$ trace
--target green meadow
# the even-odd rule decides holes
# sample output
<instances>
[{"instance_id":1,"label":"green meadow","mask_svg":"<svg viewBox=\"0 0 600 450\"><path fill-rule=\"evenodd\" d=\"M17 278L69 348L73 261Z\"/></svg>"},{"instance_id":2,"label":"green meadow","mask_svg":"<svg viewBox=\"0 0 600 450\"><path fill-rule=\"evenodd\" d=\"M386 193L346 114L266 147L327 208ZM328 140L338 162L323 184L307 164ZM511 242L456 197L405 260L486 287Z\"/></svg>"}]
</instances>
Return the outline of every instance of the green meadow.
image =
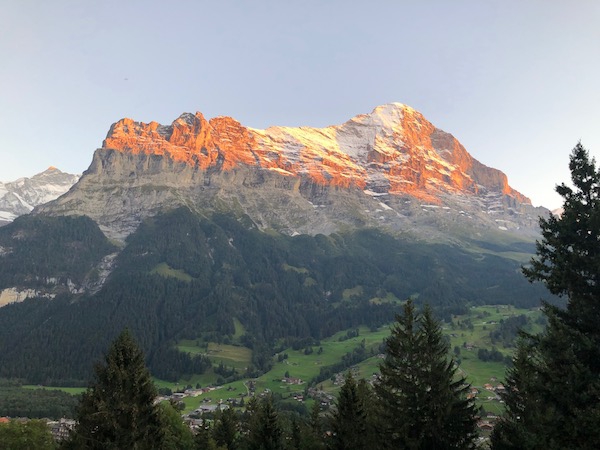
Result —
<instances>
[{"instance_id":1,"label":"green meadow","mask_svg":"<svg viewBox=\"0 0 600 450\"><path fill-rule=\"evenodd\" d=\"M358 336L346 338L348 330L339 332L311 346L312 352L307 352L305 347L298 350L288 348L273 356L273 368L253 381L256 392L270 391L279 394L284 398L303 393L311 379L317 376L322 368L338 363L342 357L359 346L364 345L368 358L353 366L356 377L369 379L378 372L381 359L378 355L380 345L390 333L390 324L373 331L365 327L358 327ZM477 403L493 414L501 412L502 408L494 393L483 388L487 384L496 385L503 382L506 369L504 362L483 361L478 358L479 348L491 350L493 345L489 334L499 326L500 322L510 317L524 314L532 319L527 331L538 332L542 327L534 322L542 313L538 310L528 310L505 306L483 306L471 308L468 314L452 317L452 323L443 323L443 332L448 336L451 354L459 363L459 374L464 375L469 383L478 389ZM203 354L211 358L214 367L222 363L228 367L234 367L241 373L251 362L251 350L241 346L189 340L178 342L179 350L195 354ZM217 401L246 394L249 380L240 380L225 384L218 389L195 398L185 398L186 411L195 410L204 399ZM204 374L174 383L167 383L156 379L157 385L177 389L186 386L199 384L204 387L214 385L219 376L210 369ZM336 394L339 387L328 377L316 385L328 393ZM494 347L505 356L511 356L514 348L498 344ZM293 383L283 381L287 374ZM347 292L351 296L356 292Z\"/></svg>"},{"instance_id":2,"label":"green meadow","mask_svg":"<svg viewBox=\"0 0 600 450\"><path fill-rule=\"evenodd\" d=\"M290 347L273 356L273 366L270 371L253 380L243 379L224 384L216 389L197 397L184 398L185 411L191 411L199 407L202 401L216 402L230 398L238 398L248 395L251 380L257 393L268 391L280 394L285 399L297 394L303 394L310 381L319 375L321 369L339 363L345 355L357 348L363 346L368 357L352 367L357 378L369 379L378 372L381 359L379 347L389 335L391 323L374 330L364 327L339 332L311 346L295 350ZM477 403L491 413L501 413L502 407L494 393L484 388L487 383L495 386L504 380L506 368L504 362L482 361L478 356L479 349L491 350L493 346L489 333L499 327L500 322L514 316L525 315L531 319L526 331L537 333L543 328L536 320L542 315L539 309L528 310L505 306L481 306L470 309L468 314L452 317L452 323L442 323L444 334L448 336L451 354L459 364L459 374L464 375L469 383L478 389ZM211 358L213 367L202 374L196 374L174 383L155 379L157 387L166 387L174 391L181 390L188 386L215 387L220 377L213 369L222 364L227 367L234 367L241 375L251 363L252 353L250 349L239 344L239 338L246 332L238 319L234 319L236 331L231 344L193 340L180 340L177 345L178 350L194 355L201 354ZM317 383L318 388L335 395L339 389L330 376ZM85 388L63 387L43 387L47 389L57 389L73 394L81 394ZM498 343L494 346L502 355L510 357L514 349L512 345L505 347ZM349 298L359 293L357 288L344 293ZM22 386L28 389L41 388L34 385ZM394 301L397 299L380 299L384 301ZM288 377L290 382L284 381Z\"/></svg>"},{"instance_id":3,"label":"green meadow","mask_svg":"<svg viewBox=\"0 0 600 450\"><path fill-rule=\"evenodd\" d=\"M196 341L192 340L181 340L177 346L180 351L189 353L193 355L201 354L210 358L214 366L222 363L226 366L235 368L243 372L250 363L252 354L251 350L245 347L211 342L200 344Z\"/></svg>"},{"instance_id":4,"label":"green meadow","mask_svg":"<svg viewBox=\"0 0 600 450\"><path fill-rule=\"evenodd\" d=\"M188 282L194 279L190 275L183 271L172 268L164 262L162 262L155 267L150 273L155 273L165 277L170 277L175 278L179 280Z\"/></svg>"},{"instance_id":5,"label":"green meadow","mask_svg":"<svg viewBox=\"0 0 600 450\"><path fill-rule=\"evenodd\" d=\"M51 386L29 385L22 385L21 387L25 389L35 390L36 389L59 390L68 393L72 395L77 395L82 393L86 391L86 388L80 387L55 387Z\"/></svg>"}]
</instances>

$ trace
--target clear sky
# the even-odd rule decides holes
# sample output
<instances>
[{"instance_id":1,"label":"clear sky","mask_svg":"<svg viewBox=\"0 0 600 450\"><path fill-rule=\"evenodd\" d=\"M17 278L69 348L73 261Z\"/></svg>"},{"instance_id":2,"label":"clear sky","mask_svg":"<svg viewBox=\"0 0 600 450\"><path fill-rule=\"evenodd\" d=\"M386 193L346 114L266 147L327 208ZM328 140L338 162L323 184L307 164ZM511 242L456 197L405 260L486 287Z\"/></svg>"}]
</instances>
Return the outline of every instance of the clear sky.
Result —
<instances>
[{"instance_id":1,"label":"clear sky","mask_svg":"<svg viewBox=\"0 0 600 450\"><path fill-rule=\"evenodd\" d=\"M595 0L489 0L391 1L372 0L232 1L72 0L2 0L0 19L0 180L7 181L37 173L52 165L66 172L79 173L86 169L112 123L124 117L169 124L183 112L201 111L207 118L228 114L247 126L263 128L273 125L322 127L337 124L386 102L402 102L416 109L439 128L453 134L478 161L507 173L510 184L537 204L556 209L561 200L553 191L555 183L569 180L568 154L579 140L600 160L600 2Z\"/></svg>"}]
</instances>

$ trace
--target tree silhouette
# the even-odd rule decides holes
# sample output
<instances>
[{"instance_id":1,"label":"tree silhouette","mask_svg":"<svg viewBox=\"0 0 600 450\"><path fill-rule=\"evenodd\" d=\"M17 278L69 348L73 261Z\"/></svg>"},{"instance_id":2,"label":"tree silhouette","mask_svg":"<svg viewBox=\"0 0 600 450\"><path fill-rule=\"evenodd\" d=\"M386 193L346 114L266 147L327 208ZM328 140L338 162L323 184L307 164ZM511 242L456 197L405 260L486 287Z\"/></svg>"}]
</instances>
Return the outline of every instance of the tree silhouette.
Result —
<instances>
[{"instance_id":1,"label":"tree silhouette","mask_svg":"<svg viewBox=\"0 0 600 450\"><path fill-rule=\"evenodd\" d=\"M339 450L347 450L354 449L359 450L372 448L373 443L367 441L367 420L365 408L359 392L357 384L349 371L346 376L345 381L339 392L335 410L331 415L331 429L333 434L330 442L328 448Z\"/></svg>"},{"instance_id":2,"label":"tree silhouette","mask_svg":"<svg viewBox=\"0 0 600 450\"><path fill-rule=\"evenodd\" d=\"M129 331L125 330L117 337L106 354L104 363L96 365L94 378L81 400L77 417L78 423L67 444L67 448L88 449L151 449L160 448L164 437L159 408L154 403L156 391L147 368L144 363L144 355Z\"/></svg>"},{"instance_id":3,"label":"tree silhouette","mask_svg":"<svg viewBox=\"0 0 600 450\"><path fill-rule=\"evenodd\" d=\"M404 313L398 316L390 337L386 341L387 347L385 360L381 365L381 378L375 389L381 402L383 446L391 448L426 449L461 449L472 448L475 437L475 409L473 404L465 398L469 388L464 379L456 376L456 368L453 360L448 356L449 346L443 338L439 322L433 319L430 308L426 307L421 315L416 312L413 303L409 299L404 307Z\"/></svg>"},{"instance_id":4,"label":"tree silhouette","mask_svg":"<svg viewBox=\"0 0 600 450\"><path fill-rule=\"evenodd\" d=\"M497 449L557 449L568 448L591 449L600 448L600 172L585 148L579 143L572 151L569 165L573 187L562 184L555 189L564 199L562 215L539 219L543 239L537 242L536 256L523 271L530 281L542 281L551 293L568 297L567 308L563 309L544 303L543 310L548 319L546 331L534 336L523 334L512 369L507 376L507 391L503 396L506 403L506 412L492 435L492 446Z\"/></svg>"},{"instance_id":5,"label":"tree silhouette","mask_svg":"<svg viewBox=\"0 0 600 450\"><path fill-rule=\"evenodd\" d=\"M270 395L253 404L251 416L249 424L249 431L246 444L249 450L279 450L283 447L282 431L277 411L273 403L272 397Z\"/></svg>"}]
</instances>

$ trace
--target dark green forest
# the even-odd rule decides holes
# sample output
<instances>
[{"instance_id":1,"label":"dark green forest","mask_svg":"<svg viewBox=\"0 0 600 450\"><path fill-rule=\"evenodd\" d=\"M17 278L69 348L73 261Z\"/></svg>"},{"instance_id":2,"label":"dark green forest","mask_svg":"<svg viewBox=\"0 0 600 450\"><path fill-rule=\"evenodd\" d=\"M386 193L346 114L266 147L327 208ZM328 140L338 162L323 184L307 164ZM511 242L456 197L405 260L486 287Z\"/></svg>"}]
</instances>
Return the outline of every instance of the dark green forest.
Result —
<instances>
[{"instance_id":1,"label":"dark green forest","mask_svg":"<svg viewBox=\"0 0 600 450\"><path fill-rule=\"evenodd\" d=\"M78 406L76 426L60 447L67 449L182 449L279 450L355 449L359 450L392 448L439 449L474 449L476 417L473 402L465 398L469 386L457 373L457 367L448 354L449 347L441 332L441 324L432 318L430 309L426 306L422 313L416 311L412 302L407 301L385 344L386 357L381 364L382 377L374 388L362 379L357 384L349 371L332 411L323 414L315 401L310 416L280 409L271 395L263 393L250 398L243 411L227 408L204 418L193 433L182 423L182 419L169 403L158 404L154 402L157 392L144 361L144 355L128 330L123 331L112 344L103 361L95 365L94 375Z\"/></svg>"},{"instance_id":2,"label":"dark green forest","mask_svg":"<svg viewBox=\"0 0 600 450\"><path fill-rule=\"evenodd\" d=\"M93 295L73 294L64 289L53 299L32 299L0 308L0 377L25 379L29 383L59 385L82 385L89 377L92 364L125 326L131 329L146 355L151 372L160 379L175 380L188 373L201 373L211 364L205 358L178 352L174 344L180 339L230 340L235 333L234 318L242 324L246 332L238 341L253 350L251 374L268 370L274 346L289 345L306 338L320 339L343 329L360 325L376 326L391 322L404 299L413 298L417 305L430 304L441 319L464 311L470 305L507 303L525 307L537 305L544 294L542 286L531 285L520 275L518 262L490 254L472 254L457 246L427 243L395 237L374 228L330 235L292 237L258 230L248 218L221 214L201 218L183 207L145 221L128 239L116 260L114 269L100 291ZM0 230L0 288L45 286L49 279L70 279L77 284L98 277L96 266L105 255L118 251L91 220L83 217L23 216Z\"/></svg>"},{"instance_id":3,"label":"dark green forest","mask_svg":"<svg viewBox=\"0 0 600 450\"><path fill-rule=\"evenodd\" d=\"M57 420L63 417L74 417L79 398L78 397L59 390L37 389L24 389L17 380L6 380L0 379L0 415L12 417L45 418L55 419Z\"/></svg>"},{"instance_id":4,"label":"dark green forest","mask_svg":"<svg viewBox=\"0 0 600 450\"><path fill-rule=\"evenodd\" d=\"M87 217L49 217L26 215L18 218L13 222L0 229L0 288L25 286L34 288L53 284L52 278L63 282L69 279L78 285L91 273L93 268L103 256L116 250L114 246L109 243L94 221Z\"/></svg>"}]
</instances>

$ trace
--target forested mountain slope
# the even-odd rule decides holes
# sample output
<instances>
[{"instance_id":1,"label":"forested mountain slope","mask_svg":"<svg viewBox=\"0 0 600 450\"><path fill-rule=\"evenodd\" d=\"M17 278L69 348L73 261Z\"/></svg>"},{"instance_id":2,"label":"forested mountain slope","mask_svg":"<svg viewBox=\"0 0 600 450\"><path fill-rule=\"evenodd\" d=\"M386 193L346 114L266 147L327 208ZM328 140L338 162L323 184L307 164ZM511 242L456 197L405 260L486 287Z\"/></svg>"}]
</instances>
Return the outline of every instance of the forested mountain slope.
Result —
<instances>
[{"instance_id":1,"label":"forested mountain slope","mask_svg":"<svg viewBox=\"0 0 600 450\"><path fill-rule=\"evenodd\" d=\"M185 373L200 372L209 364L204 359L177 352L174 345L177 339L230 339L235 332L235 318L246 330L241 342L253 349L253 365L248 372L266 370L274 346L309 337L317 339L358 324L377 325L392 321L401 301L411 296L419 303L431 303L441 317L475 304L506 303L529 306L537 304L544 291L521 277L518 260L502 257L502 252L512 255L524 249L522 243L497 244L489 253L471 252L457 246L429 243L389 235L377 229L358 229L329 235L291 236L259 230L247 216L216 213L209 217L196 215L185 207L145 220L120 251L107 241L94 223L85 218L59 217L22 217L0 231L2 286L36 287L54 295L54 299L34 298L0 308L0 377L19 377L34 383L81 383L89 377L91 367L114 337L126 326L132 330L147 354L152 372L159 377L177 377ZM68 277L73 285L82 285L97 277L98 268L107 257L116 253L101 287L94 293L47 281Z\"/></svg>"}]
</instances>

